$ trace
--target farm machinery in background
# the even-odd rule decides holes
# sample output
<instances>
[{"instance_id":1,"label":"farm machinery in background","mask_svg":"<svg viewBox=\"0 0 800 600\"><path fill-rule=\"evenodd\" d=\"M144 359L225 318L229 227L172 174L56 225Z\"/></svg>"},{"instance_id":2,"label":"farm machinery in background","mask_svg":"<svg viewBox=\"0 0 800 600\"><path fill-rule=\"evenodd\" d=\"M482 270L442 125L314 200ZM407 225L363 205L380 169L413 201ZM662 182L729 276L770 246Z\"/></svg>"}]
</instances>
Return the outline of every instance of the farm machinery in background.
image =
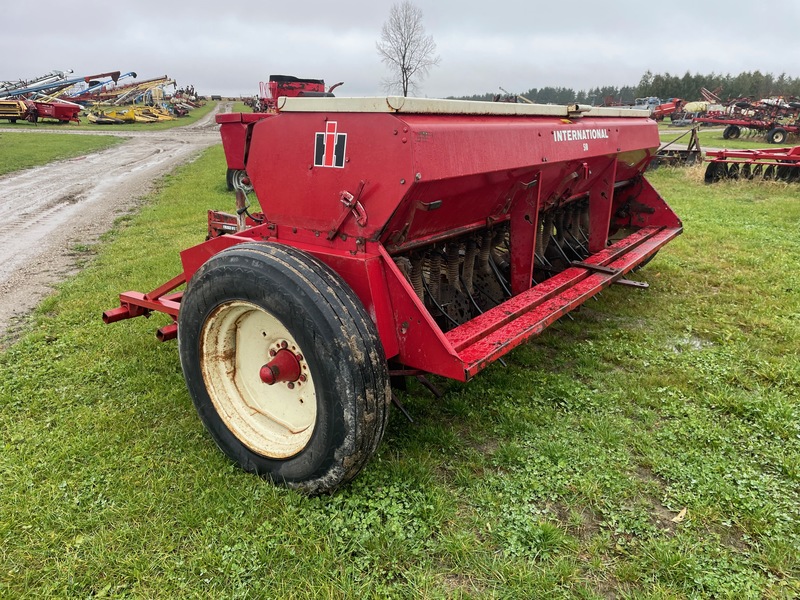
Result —
<instances>
[{"instance_id":1,"label":"farm machinery in background","mask_svg":"<svg viewBox=\"0 0 800 600\"><path fill-rule=\"evenodd\" d=\"M737 139L744 133L752 136L765 133L769 143L784 143L790 133L797 134L800 123L800 102L778 98L753 102L747 99L737 99L730 102L727 108L693 120L699 123L724 124L723 139ZM741 180L772 180L795 182L800 180L800 146L792 147L740 150L730 149L707 151L705 156L707 163L704 179L708 185L726 179ZM718 91L714 93L703 90L705 100L719 103Z\"/></svg>"},{"instance_id":2,"label":"farm machinery in background","mask_svg":"<svg viewBox=\"0 0 800 600\"><path fill-rule=\"evenodd\" d=\"M703 100L687 101L681 100L679 105L669 112L670 123L675 126L684 126L693 124L693 118L705 116L710 112L713 114L721 113L724 109L723 103L718 94L721 92L721 88L716 88L713 92L704 87L700 91Z\"/></svg>"},{"instance_id":3,"label":"farm machinery in background","mask_svg":"<svg viewBox=\"0 0 800 600\"><path fill-rule=\"evenodd\" d=\"M682 126L693 124L724 126L723 139L737 139L743 136L754 137L764 135L769 143L784 144L790 134L800 133L800 103L794 99L768 98L757 101L746 98L736 98L723 103L719 95L720 89L712 91L702 88L701 93L703 100L689 102L677 101L675 106L669 103L656 107L653 113L654 117L669 115L673 125Z\"/></svg>"},{"instance_id":4,"label":"farm machinery in background","mask_svg":"<svg viewBox=\"0 0 800 600\"><path fill-rule=\"evenodd\" d=\"M19 120L36 122L40 119L50 119L62 122L80 122L80 112L87 109L89 122L104 124L134 122L152 122L170 119L183 115L196 106L195 97L184 90L168 95L166 89L175 86L175 81L166 76L128 84L120 84L122 80L138 77L135 72L122 73L118 71L80 77L76 77L69 71L54 71L29 81L0 82L0 119L6 119L13 123Z\"/></svg>"},{"instance_id":5,"label":"farm machinery in background","mask_svg":"<svg viewBox=\"0 0 800 600\"><path fill-rule=\"evenodd\" d=\"M682 134L675 139L661 146L650 162L650 167L655 168L662 166L690 166L702 161L702 152L698 135L697 128L691 128L690 130ZM646 98L637 98L634 104L626 106L622 105L616 107L626 109L638 109L647 111L652 119L658 122L662 121L667 117L672 118L683 111L686 104L684 100L677 98L672 98L665 102L655 96ZM674 145L688 135L689 137L686 148L679 147ZM612 102L613 98L607 98L605 102L607 106Z\"/></svg>"},{"instance_id":6,"label":"farm machinery in background","mask_svg":"<svg viewBox=\"0 0 800 600\"><path fill-rule=\"evenodd\" d=\"M151 123L172 120L185 115L199 105L193 88L177 89L176 81L165 75L163 76L98 90L86 90L80 98L93 104L88 110L88 121L100 125L131 123ZM167 92L170 88L175 90L171 93Z\"/></svg>"},{"instance_id":7,"label":"farm machinery in background","mask_svg":"<svg viewBox=\"0 0 800 600\"><path fill-rule=\"evenodd\" d=\"M108 77L110 81L116 81L121 72L106 73L81 77L70 77L72 70L66 71L54 71L29 81L5 82L0 83L0 118L14 123L21 119L36 123L40 119L49 119L61 122L80 122L79 114L84 107L75 101L61 97L62 92L78 84L88 84L98 78Z\"/></svg>"},{"instance_id":8,"label":"farm machinery in background","mask_svg":"<svg viewBox=\"0 0 800 600\"><path fill-rule=\"evenodd\" d=\"M159 77L119 86L94 94L94 104L88 112L88 120L93 123L103 125L129 123L150 123L175 119L189 111L181 105L173 113L164 107L165 94L165 88L176 86L175 81L166 76Z\"/></svg>"},{"instance_id":9,"label":"farm machinery in background","mask_svg":"<svg viewBox=\"0 0 800 600\"><path fill-rule=\"evenodd\" d=\"M333 91L344 83L340 81L326 89L324 79L303 79L292 76L280 75L270 75L268 82L259 82L259 96L258 100L253 108L255 112L273 113L277 111L279 98L286 97L333 97Z\"/></svg>"},{"instance_id":10,"label":"farm machinery in background","mask_svg":"<svg viewBox=\"0 0 800 600\"><path fill-rule=\"evenodd\" d=\"M685 100L678 98L670 98L665 101L657 97L650 97L636 98L633 104L624 104L620 101L616 100L613 96L604 97L604 106L609 107L637 109L640 110L647 110L652 118L657 121L661 121L675 114L682 114L684 111Z\"/></svg>"},{"instance_id":11,"label":"farm machinery in background","mask_svg":"<svg viewBox=\"0 0 800 600\"><path fill-rule=\"evenodd\" d=\"M612 96L606 96L603 100L603 106L609 108L642 110L647 111L651 118L658 106L662 105L662 99L653 96L649 97L635 98L633 104L628 104L623 101Z\"/></svg>"},{"instance_id":12,"label":"farm machinery in background","mask_svg":"<svg viewBox=\"0 0 800 600\"><path fill-rule=\"evenodd\" d=\"M683 231L681 221L643 175L660 144L657 126L646 111L588 107L397 98L298 97L277 96L273 113L226 115L220 130L242 129L238 149L228 140L224 151L243 157L253 205L243 187L237 188L235 212L209 211L206 240L181 252L182 271L150 292L122 292L118 306L102 314L106 324L162 312L169 321L156 332L161 341L176 338L185 381L202 422L221 450L243 469L310 494L329 493L354 478L375 452L383 436L391 403L404 411L389 382L429 373L465 382L613 284L641 289L648 285L627 278Z\"/></svg>"},{"instance_id":13,"label":"farm machinery in background","mask_svg":"<svg viewBox=\"0 0 800 600\"><path fill-rule=\"evenodd\" d=\"M229 191L243 187L247 192L251 189L247 181L245 166L245 138L249 125L277 113L279 100L286 97L299 97L314 98L333 97L333 91L344 83L339 82L326 89L323 79L306 79L283 75L270 75L268 82L259 82L259 97L248 103L254 111L253 113L224 113L216 115L216 121L219 125L227 163L226 182Z\"/></svg>"},{"instance_id":14,"label":"farm machinery in background","mask_svg":"<svg viewBox=\"0 0 800 600\"><path fill-rule=\"evenodd\" d=\"M705 174L705 182L711 184L725 179L762 180L776 180L790 182L800 181L800 146L788 148L774 148L750 150L728 150L708 151L705 159L709 161Z\"/></svg>"},{"instance_id":15,"label":"farm machinery in background","mask_svg":"<svg viewBox=\"0 0 800 600\"><path fill-rule=\"evenodd\" d=\"M723 139L737 139L742 136L754 137L763 135L770 144L782 144L786 143L790 134L800 134L800 102L781 98L770 98L757 101L745 99L737 99L730 102L727 107L720 111L710 111L704 115L693 119L694 123L726 126L723 132Z\"/></svg>"},{"instance_id":16,"label":"farm machinery in background","mask_svg":"<svg viewBox=\"0 0 800 600\"><path fill-rule=\"evenodd\" d=\"M674 98L664 103L659 104L654 107L652 113L652 117L657 121L662 121L665 117L670 117L677 112L681 112L682 108L685 103L684 99Z\"/></svg>"}]
</instances>

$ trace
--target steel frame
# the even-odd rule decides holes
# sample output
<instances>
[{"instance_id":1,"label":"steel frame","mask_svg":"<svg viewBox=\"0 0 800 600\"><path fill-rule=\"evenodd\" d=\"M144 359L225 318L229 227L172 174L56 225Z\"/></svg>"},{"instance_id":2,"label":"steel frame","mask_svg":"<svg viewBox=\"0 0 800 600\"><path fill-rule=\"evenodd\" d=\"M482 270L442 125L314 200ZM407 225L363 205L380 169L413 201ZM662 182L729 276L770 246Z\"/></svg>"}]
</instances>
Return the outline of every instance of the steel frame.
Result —
<instances>
[{"instance_id":1,"label":"steel frame","mask_svg":"<svg viewBox=\"0 0 800 600\"><path fill-rule=\"evenodd\" d=\"M293 246L325 262L352 288L374 320L387 358L404 369L466 380L612 284L628 282L623 278L683 231L681 222L642 174L659 146L656 123L631 111L594 111L563 107L561 117L552 108L526 107L511 115L507 108L471 103L459 113L457 103L363 99L318 99L294 104L286 99L290 109L267 118L226 117L231 129L245 130L241 152L262 211L248 217L210 212L209 240L181 252L183 272L149 293L129 292L120 295L120 307L103 313L107 323L157 312L169 314L174 322L159 330L159 339L174 338L182 293L178 290L212 255L244 242L265 241ZM508 251L507 298L454 327L447 323L429 287L456 283L450 275L464 273L463 242L473 236L486 240L505 236ZM439 253L455 259L455 271L429 267L424 291L417 288L402 265L420 261L424 252L439 265ZM571 245L585 250L570 259L555 238L567 232L566 215L578 214L579 205L588 219L581 239ZM332 143L344 153L340 169L315 163L314 143L321 152ZM558 250L565 258L558 269L552 269L542 249ZM221 235L235 223L237 231Z\"/></svg>"}]
</instances>

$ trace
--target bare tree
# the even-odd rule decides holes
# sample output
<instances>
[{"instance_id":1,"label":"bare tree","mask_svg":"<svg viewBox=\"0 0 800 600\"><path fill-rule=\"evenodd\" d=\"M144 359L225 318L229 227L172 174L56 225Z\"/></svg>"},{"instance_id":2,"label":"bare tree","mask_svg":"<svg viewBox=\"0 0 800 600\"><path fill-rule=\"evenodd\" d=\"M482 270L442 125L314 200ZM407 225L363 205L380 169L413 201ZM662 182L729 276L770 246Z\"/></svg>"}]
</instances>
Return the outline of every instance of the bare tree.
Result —
<instances>
[{"instance_id":1,"label":"bare tree","mask_svg":"<svg viewBox=\"0 0 800 600\"><path fill-rule=\"evenodd\" d=\"M391 7L389 20L383 24L380 39L376 45L381 60L391 69L391 76L384 81L385 90L401 90L404 97L408 95L409 90L417 90L417 82L428 75L430 68L439 64L441 58L436 55L436 45L431 35L426 35L422 20L422 10L406 0L399 4L395 4Z\"/></svg>"}]
</instances>

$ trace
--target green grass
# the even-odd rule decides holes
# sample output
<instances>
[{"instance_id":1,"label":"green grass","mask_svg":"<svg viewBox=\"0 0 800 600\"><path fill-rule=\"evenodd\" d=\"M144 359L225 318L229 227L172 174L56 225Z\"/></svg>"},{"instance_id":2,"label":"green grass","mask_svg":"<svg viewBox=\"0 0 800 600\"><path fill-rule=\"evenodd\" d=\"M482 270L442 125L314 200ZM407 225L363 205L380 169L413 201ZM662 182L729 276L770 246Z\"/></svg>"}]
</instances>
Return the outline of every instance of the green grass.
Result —
<instances>
[{"instance_id":1,"label":"green grass","mask_svg":"<svg viewBox=\"0 0 800 600\"><path fill-rule=\"evenodd\" d=\"M253 112L252 108L248 106L242 101L237 101L233 103L231 112L236 113L249 113Z\"/></svg>"},{"instance_id":2,"label":"green grass","mask_svg":"<svg viewBox=\"0 0 800 600\"><path fill-rule=\"evenodd\" d=\"M0 355L0 597L327 598L793 598L800 595L800 414L800 281L796 233L800 215L800 187L778 183L728 182L704 187L701 170L660 169L649 177L684 221L686 231L639 274L651 283L649 291L615 287L507 357L507 368L497 362L469 384L439 380L447 394L438 401L416 383L400 397L416 421L411 426L395 411L378 455L352 485L332 497L309 499L239 471L225 459L202 428L185 389L174 342L159 345L152 333L167 320L159 316L103 326L99 313L115 305L118 291L152 288L180 270L178 250L204 240L206 208L231 208L234 199L224 191L224 158L218 146L165 180L162 191L137 215L123 219L82 274L67 282L30 318L26 335Z\"/></svg>"},{"instance_id":3,"label":"green grass","mask_svg":"<svg viewBox=\"0 0 800 600\"><path fill-rule=\"evenodd\" d=\"M186 115L171 121L165 121L153 123L133 123L117 125L99 125L90 123L85 115L86 110L81 113L81 123L59 123L51 121L40 121L35 124L23 120L6 126L23 130L36 127L50 129L56 129L60 131L78 131L82 130L97 131L107 130L112 131L148 131L169 129L192 124L210 112L218 103L210 101L191 111Z\"/></svg>"},{"instance_id":4,"label":"green grass","mask_svg":"<svg viewBox=\"0 0 800 600\"><path fill-rule=\"evenodd\" d=\"M41 134L31 135L20 132L0 132L0 175L62 159L85 155L102 150L123 141L124 138L112 136L70 136L58 134Z\"/></svg>"}]
</instances>

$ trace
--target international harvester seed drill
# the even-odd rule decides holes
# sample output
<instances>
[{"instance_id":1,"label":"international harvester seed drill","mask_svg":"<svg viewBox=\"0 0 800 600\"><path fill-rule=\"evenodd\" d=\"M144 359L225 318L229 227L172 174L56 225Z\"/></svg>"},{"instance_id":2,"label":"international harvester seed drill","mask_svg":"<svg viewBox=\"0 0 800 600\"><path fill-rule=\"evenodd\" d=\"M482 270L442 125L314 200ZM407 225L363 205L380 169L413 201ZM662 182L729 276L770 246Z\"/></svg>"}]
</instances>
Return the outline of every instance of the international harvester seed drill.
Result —
<instances>
[{"instance_id":1,"label":"international harvester seed drill","mask_svg":"<svg viewBox=\"0 0 800 600\"><path fill-rule=\"evenodd\" d=\"M510 104L383 97L379 98L280 98L277 112L248 125L244 153L247 174L261 209L250 211L242 189L238 190L236 215L210 211L208 240L181 252L183 272L149 293L129 292L120 295L120 307L104 312L106 323L162 311L174 320L157 332L160 340L176 337L186 384L202 421L222 451L244 469L312 494L331 491L356 476L376 450L386 427L391 399L390 376L432 374L465 381L613 283L636 285L625 277L683 231L681 222L642 174L660 145L657 126L643 111L573 106Z\"/></svg>"}]
</instances>

